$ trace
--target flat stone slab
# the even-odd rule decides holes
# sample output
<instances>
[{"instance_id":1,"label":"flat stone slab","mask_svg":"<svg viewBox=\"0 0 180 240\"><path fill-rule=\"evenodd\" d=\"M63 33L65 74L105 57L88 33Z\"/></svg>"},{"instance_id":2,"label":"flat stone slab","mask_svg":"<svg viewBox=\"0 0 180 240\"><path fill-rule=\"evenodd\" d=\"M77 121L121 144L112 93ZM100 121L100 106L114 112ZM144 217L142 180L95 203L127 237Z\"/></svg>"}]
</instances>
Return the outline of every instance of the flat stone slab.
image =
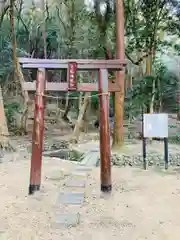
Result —
<instances>
[{"instance_id":1,"label":"flat stone slab","mask_svg":"<svg viewBox=\"0 0 180 240\"><path fill-rule=\"evenodd\" d=\"M80 222L80 214L78 213L60 213L56 215L56 219L54 224L52 225L55 225L56 228L61 227L63 225L67 226L65 227L73 226L77 226Z\"/></svg>"},{"instance_id":2,"label":"flat stone slab","mask_svg":"<svg viewBox=\"0 0 180 240\"><path fill-rule=\"evenodd\" d=\"M82 177L86 178L87 177L87 173L86 172L74 171L73 173L72 171L72 176L77 177Z\"/></svg>"},{"instance_id":3,"label":"flat stone slab","mask_svg":"<svg viewBox=\"0 0 180 240\"><path fill-rule=\"evenodd\" d=\"M80 149L80 151L87 152L91 151L93 148L93 151L99 151L99 142L95 143L96 142L89 142L91 143L80 144L78 145L78 149Z\"/></svg>"},{"instance_id":4,"label":"flat stone slab","mask_svg":"<svg viewBox=\"0 0 180 240\"><path fill-rule=\"evenodd\" d=\"M78 180L74 179L76 180L71 179L69 180L64 184L68 187L85 187L86 181L86 180L81 179L83 180Z\"/></svg>"},{"instance_id":5,"label":"flat stone slab","mask_svg":"<svg viewBox=\"0 0 180 240\"><path fill-rule=\"evenodd\" d=\"M62 204L66 204L79 205L83 204L84 200L84 197L85 193L83 192L67 192L65 193L60 193L60 196L58 198L58 203Z\"/></svg>"},{"instance_id":6,"label":"flat stone slab","mask_svg":"<svg viewBox=\"0 0 180 240\"><path fill-rule=\"evenodd\" d=\"M79 166L75 168L75 171L85 172L90 171L93 169L90 167L83 166Z\"/></svg>"},{"instance_id":7,"label":"flat stone slab","mask_svg":"<svg viewBox=\"0 0 180 240\"><path fill-rule=\"evenodd\" d=\"M92 167L96 166L100 155L99 150L98 152L92 151L91 151L87 153L84 158L81 162L81 164L85 165L87 167Z\"/></svg>"}]
</instances>

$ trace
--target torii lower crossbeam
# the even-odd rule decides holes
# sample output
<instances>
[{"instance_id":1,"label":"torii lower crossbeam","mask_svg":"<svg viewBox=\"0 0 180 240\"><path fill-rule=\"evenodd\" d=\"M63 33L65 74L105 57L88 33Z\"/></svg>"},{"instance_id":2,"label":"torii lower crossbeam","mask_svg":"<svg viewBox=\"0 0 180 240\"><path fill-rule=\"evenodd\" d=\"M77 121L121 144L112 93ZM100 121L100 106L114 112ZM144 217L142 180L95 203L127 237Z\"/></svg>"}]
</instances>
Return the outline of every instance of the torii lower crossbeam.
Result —
<instances>
[{"instance_id":1,"label":"torii lower crossbeam","mask_svg":"<svg viewBox=\"0 0 180 240\"><path fill-rule=\"evenodd\" d=\"M101 191L105 192L109 192L112 190L111 171L111 162L110 158L111 156L110 145L109 112L109 91L113 92L120 91L120 87L115 83L108 81L108 69L115 71L123 70L126 63L120 60L89 60L69 59L71 60L42 59L20 58L19 60L23 68L27 68L31 69L34 68L38 69L36 84L36 89L35 87L35 83L25 82L24 88L29 91L36 91L35 101L34 124L32 138L32 148L31 167L30 176L29 195L40 189L41 181L42 150L43 142L44 120L44 96L45 90L50 91L99 91L100 121L100 161L101 175L100 173L101 181ZM78 85L76 81L76 70L83 70L98 71L98 84L91 84L83 83ZM46 69L67 69L67 83L50 83L46 82Z\"/></svg>"}]
</instances>

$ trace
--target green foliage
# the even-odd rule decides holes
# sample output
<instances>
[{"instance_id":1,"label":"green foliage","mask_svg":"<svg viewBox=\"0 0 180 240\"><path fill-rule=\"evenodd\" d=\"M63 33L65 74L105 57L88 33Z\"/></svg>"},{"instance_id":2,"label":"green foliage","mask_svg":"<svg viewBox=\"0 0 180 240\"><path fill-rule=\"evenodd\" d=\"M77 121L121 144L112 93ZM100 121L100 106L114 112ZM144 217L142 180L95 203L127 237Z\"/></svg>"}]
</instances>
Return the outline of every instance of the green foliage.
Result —
<instances>
[{"instance_id":1,"label":"green foliage","mask_svg":"<svg viewBox=\"0 0 180 240\"><path fill-rule=\"evenodd\" d=\"M16 125L15 113L19 113L18 112L20 108L20 105L16 102L12 102L14 103L8 103L10 104L5 103L4 105L5 111L5 113L7 120L9 130L15 130L13 129L17 126Z\"/></svg>"},{"instance_id":2,"label":"green foliage","mask_svg":"<svg viewBox=\"0 0 180 240\"><path fill-rule=\"evenodd\" d=\"M131 90L127 91L125 98L125 114L127 118L131 117L135 117L140 114L143 108L146 112L149 107L152 97L153 94L155 98L154 105L154 110L158 112L161 104L163 109L162 110L170 112L175 112L176 108L175 109L176 103L176 95L177 83L178 79L177 78L173 73L169 72L167 68L160 62L156 61L155 64L155 72L154 76L146 76L141 79L134 79L134 82L133 87ZM155 90L154 93L152 87L153 85L153 80L155 83Z\"/></svg>"}]
</instances>

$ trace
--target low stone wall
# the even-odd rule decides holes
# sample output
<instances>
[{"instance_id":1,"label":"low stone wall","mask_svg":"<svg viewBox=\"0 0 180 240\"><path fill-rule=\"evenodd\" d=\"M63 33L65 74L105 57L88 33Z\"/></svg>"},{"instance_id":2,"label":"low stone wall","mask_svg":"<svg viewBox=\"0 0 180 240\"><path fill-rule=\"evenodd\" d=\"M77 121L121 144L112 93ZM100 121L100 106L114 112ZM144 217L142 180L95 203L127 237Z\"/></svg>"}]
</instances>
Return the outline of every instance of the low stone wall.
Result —
<instances>
[{"instance_id":1,"label":"low stone wall","mask_svg":"<svg viewBox=\"0 0 180 240\"><path fill-rule=\"evenodd\" d=\"M112 165L119 166L143 166L143 156L138 154L136 155L131 156L129 155L121 155L113 154L111 158ZM148 166L164 166L164 156L163 154L151 153L149 154L147 154L147 156L146 160L148 164ZM169 154L169 166L180 166L180 153L176 153L174 154Z\"/></svg>"},{"instance_id":2,"label":"low stone wall","mask_svg":"<svg viewBox=\"0 0 180 240\"><path fill-rule=\"evenodd\" d=\"M54 141L53 139L49 139L47 138L44 142L43 151L50 151L64 149L68 149L70 144L69 143L68 141L64 140Z\"/></svg>"}]
</instances>

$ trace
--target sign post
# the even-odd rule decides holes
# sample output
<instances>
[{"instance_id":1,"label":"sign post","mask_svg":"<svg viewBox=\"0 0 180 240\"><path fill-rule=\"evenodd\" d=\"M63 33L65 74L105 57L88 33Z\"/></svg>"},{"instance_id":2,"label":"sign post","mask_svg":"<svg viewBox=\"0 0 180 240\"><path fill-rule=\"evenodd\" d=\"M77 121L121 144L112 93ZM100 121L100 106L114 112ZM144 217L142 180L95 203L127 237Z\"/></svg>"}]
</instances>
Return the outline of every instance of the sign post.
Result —
<instances>
[{"instance_id":1,"label":"sign post","mask_svg":"<svg viewBox=\"0 0 180 240\"><path fill-rule=\"evenodd\" d=\"M146 150L146 139L149 138L159 138L164 139L164 155L165 169L168 169L168 114L160 113L156 114L155 113L151 114L143 114L143 157L144 169L147 169Z\"/></svg>"}]
</instances>

